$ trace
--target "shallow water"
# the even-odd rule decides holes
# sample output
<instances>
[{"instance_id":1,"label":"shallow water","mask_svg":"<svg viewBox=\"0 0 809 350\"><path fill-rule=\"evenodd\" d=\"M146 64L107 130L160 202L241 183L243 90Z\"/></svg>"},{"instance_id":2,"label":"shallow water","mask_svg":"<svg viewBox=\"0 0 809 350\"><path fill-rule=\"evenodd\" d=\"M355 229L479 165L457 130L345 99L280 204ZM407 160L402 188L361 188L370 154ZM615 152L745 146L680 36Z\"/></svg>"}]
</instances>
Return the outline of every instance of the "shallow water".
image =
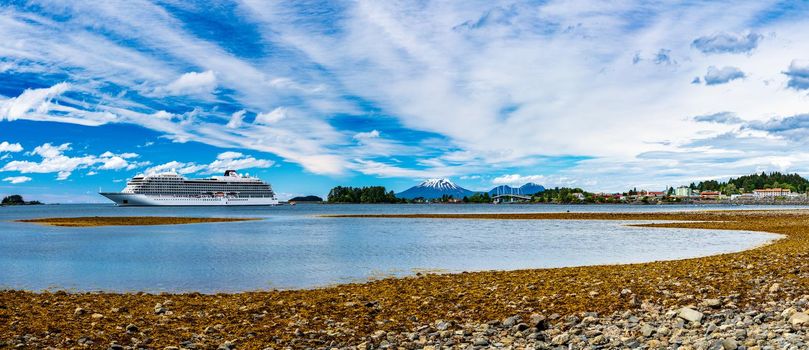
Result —
<instances>
[{"instance_id":1,"label":"shallow water","mask_svg":"<svg viewBox=\"0 0 809 350\"><path fill-rule=\"evenodd\" d=\"M272 207L178 208L121 208L108 205L46 205L48 206L0 207L0 288L126 291L198 291L202 292L237 291L278 288L302 288L412 274L421 270L450 272L554 267L639 262L695 257L742 250L768 242L778 236L758 232L645 228L629 227L617 221L396 219L324 218L319 214L355 213L556 212L608 212L669 211L717 209L755 209L759 207L691 206L627 206L481 205L307 205ZM77 228L51 227L10 221L23 218L66 216L127 216L131 215L262 217L261 221L180 225Z\"/></svg>"}]
</instances>

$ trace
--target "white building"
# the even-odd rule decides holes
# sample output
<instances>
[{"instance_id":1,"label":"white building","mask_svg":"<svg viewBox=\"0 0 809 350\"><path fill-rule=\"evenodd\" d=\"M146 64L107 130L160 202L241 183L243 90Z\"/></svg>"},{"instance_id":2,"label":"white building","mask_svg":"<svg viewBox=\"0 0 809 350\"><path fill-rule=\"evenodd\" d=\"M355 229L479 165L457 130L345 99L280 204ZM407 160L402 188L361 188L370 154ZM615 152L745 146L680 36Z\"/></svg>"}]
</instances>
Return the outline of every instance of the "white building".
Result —
<instances>
[{"instance_id":1,"label":"white building","mask_svg":"<svg viewBox=\"0 0 809 350\"><path fill-rule=\"evenodd\" d=\"M675 191L674 195L678 197L690 197L695 195L694 190L687 186L680 186L675 189Z\"/></svg>"},{"instance_id":2,"label":"white building","mask_svg":"<svg viewBox=\"0 0 809 350\"><path fill-rule=\"evenodd\" d=\"M753 195L760 198L763 197L772 197L791 196L791 189L773 188L771 189L757 189L753 190Z\"/></svg>"}]
</instances>

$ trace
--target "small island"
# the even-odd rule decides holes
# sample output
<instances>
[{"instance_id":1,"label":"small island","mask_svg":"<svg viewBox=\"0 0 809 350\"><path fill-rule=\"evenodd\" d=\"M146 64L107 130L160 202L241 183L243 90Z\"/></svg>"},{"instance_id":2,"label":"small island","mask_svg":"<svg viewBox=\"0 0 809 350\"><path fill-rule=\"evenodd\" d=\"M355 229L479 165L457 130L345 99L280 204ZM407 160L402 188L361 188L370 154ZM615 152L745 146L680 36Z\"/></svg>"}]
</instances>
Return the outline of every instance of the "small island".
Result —
<instances>
[{"instance_id":1,"label":"small island","mask_svg":"<svg viewBox=\"0 0 809 350\"><path fill-rule=\"evenodd\" d=\"M311 202L323 202L323 200L321 197L313 195L309 195L307 196L300 196L294 197L288 200L288 202L292 203Z\"/></svg>"},{"instance_id":2,"label":"small island","mask_svg":"<svg viewBox=\"0 0 809 350\"><path fill-rule=\"evenodd\" d=\"M5 197L4 197L0 203L0 205L6 206L15 205L39 205L44 204L38 201L25 201L21 195L10 195Z\"/></svg>"},{"instance_id":3,"label":"small island","mask_svg":"<svg viewBox=\"0 0 809 350\"><path fill-rule=\"evenodd\" d=\"M202 223L227 222L233 222L261 220L257 218L226 218L204 217L99 217L77 217L55 218L41 218L17 220L19 222L33 223L52 226L71 227L86 227L109 226L132 226L165 225L187 224Z\"/></svg>"}]
</instances>

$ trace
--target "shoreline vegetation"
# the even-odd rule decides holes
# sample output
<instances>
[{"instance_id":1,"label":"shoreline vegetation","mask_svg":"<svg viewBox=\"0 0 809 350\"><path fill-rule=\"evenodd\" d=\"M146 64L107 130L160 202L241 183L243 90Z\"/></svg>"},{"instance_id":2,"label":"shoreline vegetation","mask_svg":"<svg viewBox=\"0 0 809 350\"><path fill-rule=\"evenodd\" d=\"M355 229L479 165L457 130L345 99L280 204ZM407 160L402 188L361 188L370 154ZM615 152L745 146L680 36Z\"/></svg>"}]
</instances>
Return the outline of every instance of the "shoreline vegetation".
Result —
<instances>
[{"instance_id":1,"label":"shoreline vegetation","mask_svg":"<svg viewBox=\"0 0 809 350\"><path fill-rule=\"evenodd\" d=\"M522 348L682 348L686 349L747 347L798 348L805 346L809 287L809 211L789 210L781 211L725 211L662 213L600 213L353 215L359 217L514 219L533 220L561 219L580 220L650 220L645 226L760 231L784 235L771 244L740 252L689 259L635 264L441 274L427 274L305 290L261 291L226 294L69 293L61 291L36 292L13 290L0 291L0 347L18 347L163 348L167 347L240 349L289 348L428 348L501 345ZM683 221L674 223L652 223L660 220Z\"/></svg>"},{"instance_id":2,"label":"shoreline vegetation","mask_svg":"<svg viewBox=\"0 0 809 350\"><path fill-rule=\"evenodd\" d=\"M471 191L457 186L446 179L438 180L450 189L429 187L436 179L426 181L403 192L388 191L384 186L353 187L339 186L332 188L326 199L326 203L359 203L366 204L389 203L431 203L452 204L475 203L566 204L634 204L638 205L661 204L719 204L804 205L809 204L809 181L798 174L783 174L779 172L763 173L730 178L726 181L708 180L676 188L668 186L661 191L634 188L621 192L589 192L581 188L558 187L550 188L531 183L526 184L518 188L502 185L488 191ZM541 190L535 192L523 192L523 188L530 185ZM415 190L424 197L404 194ZM755 191L770 190L775 192L760 194Z\"/></svg>"},{"instance_id":3,"label":"shoreline vegetation","mask_svg":"<svg viewBox=\"0 0 809 350\"><path fill-rule=\"evenodd\" d=\"M54 218L42 218L15 220L19 222L31 223L51 226L70 227L88 227L111 226L139 226L162 225L194 224L199 223L234 222L262 220L258 218L226 218L204 217L159 217L155 216L133 217L76 217Z\"/></svg>"},{"instance_id":4,"label":"shoreline vegetation","mask_svg":"<svg viewBox=\"0 0 809 350\"><path fill-rule=\"evenodd\" d=\"M22 196L18 195L10 195L3 198L0 202L0 206L8 206L29 205L40 205L44 204L36 200L32 201L25 201Z\"/></svg>"}]
</instances>

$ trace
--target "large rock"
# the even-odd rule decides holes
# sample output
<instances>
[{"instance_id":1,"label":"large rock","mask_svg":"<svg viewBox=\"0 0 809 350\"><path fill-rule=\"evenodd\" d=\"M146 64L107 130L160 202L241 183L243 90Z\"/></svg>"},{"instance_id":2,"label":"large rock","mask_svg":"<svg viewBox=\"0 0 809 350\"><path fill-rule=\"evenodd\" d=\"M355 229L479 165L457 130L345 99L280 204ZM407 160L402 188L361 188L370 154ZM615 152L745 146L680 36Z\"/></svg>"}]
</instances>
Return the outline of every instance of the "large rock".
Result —
<instances>
[{"instance_id":1,"label":"large rock","mask_svg":"<svg viewBox=\"0 0 809 350\"><path fill-rule=\"evenodd\" d=\"M809 323L809 315L803 312L796 312L790 316L789 321L793 326L797 326Z\"/></svg>"},{"instance_id":2,"label":"large rock","mask_svg":"<svg viewBox=\"0 0 809 350\"><path fill-rule=\"evenodd\" d=\"M506 328L510 328L514 326L519 323L521 319L520 316L516 315L507 318L502 321L502 325Z\"/></svg>"},{"instance_id":3,"label":"large rock","mask_svg":"<svg viewBox=\"0 0 809 350\"><path fill-rule=\"evenodd\" d=\"M647 324L641 325L640 332L643 337L649 337L655 330L653 327Z\"/></svg>"},{"instance_id":4,"label":"large rock","mask_svg":"<svg viewBox=\"0 0 809 350\"><path fill-rule=\"evenodd\" d=\"M721 343L723 349L726 350L736 350L738 347L738 343L733 339L727 338L729 339L724 339Z\"/></svg>"},{"instance_id":5,"label":"large rock","mask_svg":"<svg viewBox=\"0 0 809 350\"><path fill-rule=\"evenodd\" d=\"M682 307L678 312L677 316L687 321L696 323L700 323L704 315L700 312L687 307Z\"/></svg>"}]
</instances>

